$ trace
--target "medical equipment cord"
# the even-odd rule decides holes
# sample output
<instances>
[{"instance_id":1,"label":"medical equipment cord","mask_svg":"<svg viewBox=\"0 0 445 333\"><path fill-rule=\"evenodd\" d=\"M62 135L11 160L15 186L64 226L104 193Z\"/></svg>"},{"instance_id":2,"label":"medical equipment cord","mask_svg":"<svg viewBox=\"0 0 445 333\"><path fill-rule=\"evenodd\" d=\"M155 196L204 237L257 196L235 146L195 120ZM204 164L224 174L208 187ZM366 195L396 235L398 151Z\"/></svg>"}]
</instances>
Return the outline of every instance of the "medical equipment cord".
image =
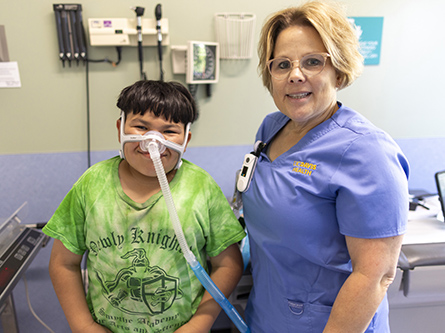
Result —
<instances>
[{"instance_id":1,"label":"medical equipment cord","mask_svg":"<svg viewBox=\"0 0 445 333\"><path fill-rule=\"evenodd\" d=\"M161 143L153 140L148 145L150 156L153 162L158 179L174 229L175 233L184 256L199 281L226 313L241 333L249 333L250 330L236 310L214 283L189 248L186 241L179 218L176 211L170 190L167 178L164 170L159 151L161 147Z\"/></svg>"},{"instance_id":2,"label":"medical equipment cord","mask_svg":"<svg viewBox=\"0 0 445 333\"><path fill-rule=\"evenodd\" d=\"M51 333L56 333L37 315L32 307L30 300L27 281L25 274L23 277L24 287L25 285L25 290L28 306L32 314L39 322L41 324Z\"/></svg>"},{"instance_id":3,"label":"medical equipment cord","mask_svg":"<svg viewBox=\"0 0 445 333\"><path fill-rule=\"evenodd\" d=\"M86 109L87 115L87 151L88 165L87 163L88 169L91 165L91 143L90 122L90 106L89 85L89 71L88 60L86 63L86 95L87 111Z\"/></svg>"},{"instance_id":4,"label":"medical equipment cord","mask_svg":"<svg viewBox=\"0 0 445 333\"><path fill-rule=\"evenodd\" d=\"M99 63L104 62L109 63L114 67L115 67L120 63L122 56L122 47L118 46L116 47L117 55L117 61L113 61L111 60L106 57L102 59L91 59L87 58L86 61L86 63L91 62L95 63Z\"/></svg>"},{"instance_id":5,"label":"medical equipment cord","mask_svg":"<svg viewBox=\"0 0 445 333\"><path fill-rule=\"evenodd\" d=\"M97 63L101 62L105 62L110 63L114 68L121 62L122 56L122 47L115 47L118 55L116 62L112 61L107 58L96 60L87 58L85 62L86 76L86 102L87 106L86 111L87 115L87 145L88 165L87 163L88 169L91 165L91 144L90 121L90 97L89 90L90 92L89 85L89 62Z\"/></svg>"}]
</instances>

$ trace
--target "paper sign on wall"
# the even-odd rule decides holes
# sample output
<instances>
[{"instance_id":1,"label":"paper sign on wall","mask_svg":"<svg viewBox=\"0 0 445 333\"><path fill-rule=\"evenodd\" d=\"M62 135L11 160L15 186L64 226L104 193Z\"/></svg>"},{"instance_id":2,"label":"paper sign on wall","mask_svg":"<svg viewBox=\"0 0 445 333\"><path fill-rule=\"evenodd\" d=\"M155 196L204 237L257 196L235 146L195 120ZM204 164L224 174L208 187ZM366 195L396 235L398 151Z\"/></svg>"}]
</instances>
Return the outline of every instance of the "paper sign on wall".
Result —
<instances>
[{"instance_id":1,"label":"paper sign on wall","mask_svg":"<svg viewBox=\"0 0 445 333\"><path fill-rule=\"evenodd\" d=\"M383 21L383 17L349 17L350 21L355 24L356 27L362 54L364 58L364 65L378 65L380 61L381 43L382 37Z\"/></svg>"},{"instance_id":2,"label":"paper sign on wall","mask_svg":"<svg viewBox=\"0 0 445 333\"><path fill-rule=\"evenodd\" d=\"M21 87L21 83L19 74L18 63L16 62L0 62L0 88L16 88Z\"/></svg>"}]
</instances>

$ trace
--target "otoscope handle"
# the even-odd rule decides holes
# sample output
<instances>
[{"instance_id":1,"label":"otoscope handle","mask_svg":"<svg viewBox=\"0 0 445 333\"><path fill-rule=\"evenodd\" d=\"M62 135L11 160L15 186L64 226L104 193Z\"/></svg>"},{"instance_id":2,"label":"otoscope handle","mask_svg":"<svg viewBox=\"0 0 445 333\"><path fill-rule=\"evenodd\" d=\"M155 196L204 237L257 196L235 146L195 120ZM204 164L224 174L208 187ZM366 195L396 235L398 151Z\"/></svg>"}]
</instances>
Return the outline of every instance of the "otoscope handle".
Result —
<instances>
[{"instance_id":1,"label":"otoscope handle","mask_svg":"<svg viewBox=\"0 0 445 333\"><path fill-rule=\"evenodd\" d=\"M54 5L54 9L56 22L57 32L59 47L59 57L61 60L65 60L65 56L63 36L62 29L61 16L59 6L61 5Z\"/></svg>"},{"instance_id":2,"label":"otoscope handle","mask_svg":"<svg viewBox=\"0 0 445 333\"><path fill-rule=\"evenodd\" d=\"M161 4L157 4L157 6L155 8L155 14L156 20L160 21L159 20L161 19L162 15Z\"/></svg>"},{"instance_id":3,"label":"otoscope handle","mask_svg":"<svg viewBox=\"0 0 445 333\"><path fill-rule=\"evenodd\" d=\"M157 21L156 27L158 40L158 54L160 65L160 80L163 81L163 77L164 75L162 65L162 56L163 58L162 52L163 54L162 45L162 40L161 23L162 13L161 4L157 4L155 8L155 17Z\"/></svg>"},{"instance_id":4,"label":"otoscope handle","mask_svg":"<svg viewBox=\"0 0 445 333\"><path fill-rule=\"evenodd\" d=\"M160 61L162 61L162 57L163 59L162 54L163 54L162 49L161 41L158 41L158 56Z\"/></svg>"},{"instance_id":5,"label":"otoscope handle","mask_svg":"<svg viewBox=\"0 0 445 333\"><path fill-rule=\"evenodd\" d=\"M143 60L143 51L141 47L139 47L138 50L138 57L141 63ZM142 63L141 65L141 72L142 70Z\"/></svg>"}]
</instances>

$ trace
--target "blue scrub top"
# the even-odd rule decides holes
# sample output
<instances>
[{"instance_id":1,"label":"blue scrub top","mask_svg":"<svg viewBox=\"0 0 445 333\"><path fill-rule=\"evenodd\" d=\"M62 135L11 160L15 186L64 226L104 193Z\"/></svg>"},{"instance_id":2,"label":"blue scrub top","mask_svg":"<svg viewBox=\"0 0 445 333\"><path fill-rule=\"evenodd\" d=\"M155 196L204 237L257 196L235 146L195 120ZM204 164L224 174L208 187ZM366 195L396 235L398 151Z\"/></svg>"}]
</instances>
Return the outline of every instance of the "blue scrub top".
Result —
<instances>
[{"instance_id":1,"label":"blue scrub top","mask_svg":"<svg viewBox=\"0 0 445 333\"><path fill-rule=\"evenodd\" d=\"M248 231L251 251L253 286L246 311L247 322L253 332L322 332L340 288L351 272L351 264L344 235L361 238L383 238L405 233L408 210L408 162L395 142L383 131L377 128L357 112L338 103L340 108L332 117L309 131L296 145L271 162L264 150L260 155L251 185L243 195L244 216ZM257 139L268 143L289 120L284 114L277 112L266 117L257 134ZM387 303L385 299L366 332L389 332Z\"/></svg>"}]
</instances>

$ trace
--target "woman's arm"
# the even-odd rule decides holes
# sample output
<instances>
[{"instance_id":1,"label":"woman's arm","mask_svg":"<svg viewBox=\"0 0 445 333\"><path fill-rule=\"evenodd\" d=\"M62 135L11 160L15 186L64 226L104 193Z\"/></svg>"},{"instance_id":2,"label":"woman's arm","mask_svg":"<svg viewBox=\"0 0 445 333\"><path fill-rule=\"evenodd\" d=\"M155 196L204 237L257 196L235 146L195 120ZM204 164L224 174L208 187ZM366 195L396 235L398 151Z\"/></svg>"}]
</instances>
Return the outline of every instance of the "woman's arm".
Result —
<instances>
[{"instance_id":1,"label":"woman's arm","mask_svg":"<svg viewBox=\"0 0 445 333\"><path fill-rule=\"evenodd\" d=\"M241 255L238 244L233 244L216 256L210 258L211 266L211 270L210 277L223 294L227 297L233 292L242 275L243 269L243 264ZM187 324L175 331L177 333L181 333L192 332L197 333L202 332L208 333L221 310L221 308L218 303L214 300L210 294L206 291L204 294L197 311Z\"/></svg>"},{"instance_id":2,"label":"woman's arm","mask_svg":"<svg viewBox=\"0 0 445 333\"><path fill-rule=\"evenodd\" d=\"M403 235L394 237L375 239L366 239L346 237L346 241L352 264L353 271L345 282L335 300L329 320L323 332L326 333L335 333L339 332L344 333L353 333L364 332L369 325L389 286L395 278L397 263L403 239Z\"/></svg>"},{"instance_id":3,"label":"woman's arm","mask_svg":"<svg viewBox=\"0 0 445 333\"><path fill-rule=\"evenodd\" d=\"M95 322L92 317L87 304L85 294L84 287L82 281L80 264L83 256L72 253L66 248L60 240L55 239L52 249L49 266L49 271L53 286L65 315L72 331L85 333L90 332L111 332Z\"/></svg>"}]
</instances>

